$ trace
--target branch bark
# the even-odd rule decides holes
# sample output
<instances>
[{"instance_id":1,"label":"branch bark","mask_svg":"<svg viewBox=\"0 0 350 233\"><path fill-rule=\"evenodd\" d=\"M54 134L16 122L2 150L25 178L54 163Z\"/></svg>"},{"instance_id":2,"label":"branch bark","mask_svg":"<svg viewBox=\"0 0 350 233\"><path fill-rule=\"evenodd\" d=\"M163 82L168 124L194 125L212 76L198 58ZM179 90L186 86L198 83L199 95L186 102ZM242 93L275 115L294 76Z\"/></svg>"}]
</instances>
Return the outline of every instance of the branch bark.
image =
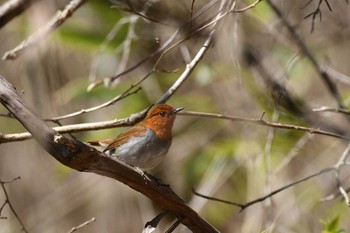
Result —
<instances>
[{"instance_id":1,"label":"branch bark","mask_svg":"<svg viewBox=\"0 0 350 233\"><path fill-rule=\"evenodd\" d=\"M4 26L14 18L16 17L25 11L33 2L37 1L39 0L10 0L0 6L0 28L2 28Z\"/></svg>"},{"instance_id":2,"label":"branch bark","mask_svg":"<svg viewBox=\"0 0 350 233\"><path fill-rule=\"evenodd\" d=\"M120 163L105 156L100 152L79 141L67 138L61 135L53 129L49 127L30 110L24 104L16 92L15 88L4 78L0 76L0 101L33 136L38 143L52 156L61 163L71 168L79 171L90 172L109 177L119 181L127 185L133 189L143 194L156 203L162 208L172 213L180 219L182 224L186 225L192 232L219 232L203 219L193 210L169 187L164 186L160 186L154 181L146 181L139 173L128 167Z\"/></svg>"}]
</instances>

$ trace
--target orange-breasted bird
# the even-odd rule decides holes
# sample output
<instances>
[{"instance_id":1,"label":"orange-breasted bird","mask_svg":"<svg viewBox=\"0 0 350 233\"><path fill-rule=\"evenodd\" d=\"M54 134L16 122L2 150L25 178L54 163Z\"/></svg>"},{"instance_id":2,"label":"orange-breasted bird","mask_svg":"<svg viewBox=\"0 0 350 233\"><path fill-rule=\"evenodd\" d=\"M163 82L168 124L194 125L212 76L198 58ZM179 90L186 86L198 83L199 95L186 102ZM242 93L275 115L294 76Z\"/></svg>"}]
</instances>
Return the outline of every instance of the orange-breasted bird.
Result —
<instances>
[{"instance_id":1,"label":"orange-breasted bird","mask_svg":"<svg viewBox=\"0 0 350 233\"><path fill-rule=\"evenodd\" d=\"M138 123L125 132L118 135L115 139L111 140L98 141L88 142L92 145L98 145L105 149L103 151L106 155L116 159L144 171L150 170L160 163L163 157L167 154L172 142L172 128L177 112L181 111L184 108L174 108L165 104L156 104L150 108L144 120Z\"/></svg>"}]
</instances>

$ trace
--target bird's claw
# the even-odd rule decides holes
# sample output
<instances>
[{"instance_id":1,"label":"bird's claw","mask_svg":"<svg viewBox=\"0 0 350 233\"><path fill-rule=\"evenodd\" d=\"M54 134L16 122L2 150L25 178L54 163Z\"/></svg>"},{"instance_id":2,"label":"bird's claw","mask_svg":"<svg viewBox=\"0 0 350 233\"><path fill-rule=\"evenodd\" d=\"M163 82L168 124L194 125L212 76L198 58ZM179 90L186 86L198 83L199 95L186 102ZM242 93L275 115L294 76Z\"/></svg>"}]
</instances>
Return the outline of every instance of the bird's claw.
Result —
<instances>
[{"instance_id":1,"label":"bird's claw","mask_svg":"<svg viewBox=\"0 0 350 233\"><path fill-rule=\"evenodd\" d=\"M135 166L135 170L143 177L147 184L147 179L150 182L154 181L157 185L159 187L168 187L169 189L170 185L168 184L166 184L161 181L161 179L159 179L152 175L146 172L141 170L140 168L136 167Z\"/></svg>"}]
</instances>

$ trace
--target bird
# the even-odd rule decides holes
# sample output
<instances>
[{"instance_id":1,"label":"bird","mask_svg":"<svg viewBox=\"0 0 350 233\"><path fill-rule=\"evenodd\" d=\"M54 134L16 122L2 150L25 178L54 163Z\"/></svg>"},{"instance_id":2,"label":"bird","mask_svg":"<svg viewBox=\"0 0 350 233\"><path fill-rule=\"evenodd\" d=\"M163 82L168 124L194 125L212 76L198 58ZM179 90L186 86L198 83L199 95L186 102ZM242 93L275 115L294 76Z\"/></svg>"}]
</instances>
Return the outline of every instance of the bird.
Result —
<instances>
[{"instance_id":1,"label":"bird","mask_svg":"<svg viewBox=\"0 0 350 233\"><path fill-rule=\"evenodd\" d=\"M140 122L130 128L126 131L120 134L114 140L93 141L87 142L93 145L102 147L105 155L129 165L133 167L142 174L158 165L166 154L167 154L172 142L172 129L177 113L184 108L175 108L165 104L155 104L149 109L145 118Z\"/></svg>"}]
</instances>

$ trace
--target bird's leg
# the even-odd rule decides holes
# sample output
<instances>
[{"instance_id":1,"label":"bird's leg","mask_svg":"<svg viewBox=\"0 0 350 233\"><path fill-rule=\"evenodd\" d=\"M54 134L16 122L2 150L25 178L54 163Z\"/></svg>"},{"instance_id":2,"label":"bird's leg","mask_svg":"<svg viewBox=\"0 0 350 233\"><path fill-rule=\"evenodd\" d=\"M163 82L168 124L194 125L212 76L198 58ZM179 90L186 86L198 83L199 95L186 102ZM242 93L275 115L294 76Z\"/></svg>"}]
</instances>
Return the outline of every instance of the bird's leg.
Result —
<instances>
[{"instance_id":1,"label":"bird's leg","mask_svg":"<svg viewBox=\"0 0 350 233\"><path fill-rule=\"evenodd\" d=\"M152 181L149 177L147 173L143 171L138 167L134 167L135 171L136 171L143 177L147 184L147 180L151 182Z\"/></svg>"}]
</instances>

